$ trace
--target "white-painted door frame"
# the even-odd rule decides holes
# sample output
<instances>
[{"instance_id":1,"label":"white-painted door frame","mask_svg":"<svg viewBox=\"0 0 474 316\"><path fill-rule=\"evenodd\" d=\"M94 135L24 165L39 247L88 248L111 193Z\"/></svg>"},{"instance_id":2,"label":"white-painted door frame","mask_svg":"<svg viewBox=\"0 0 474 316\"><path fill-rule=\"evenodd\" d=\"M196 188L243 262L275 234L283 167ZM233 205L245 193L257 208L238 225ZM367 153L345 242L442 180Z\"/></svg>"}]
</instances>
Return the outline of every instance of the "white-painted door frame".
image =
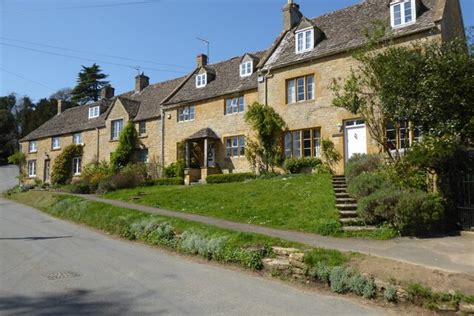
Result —
<instances>
[{"instance_id":1,"label":"white-painted door frame","mask_svg":"<svg viewBox=\"0 0 474 316\"><path fill-rule=\"evenodd\" d=\"M367 130L365 122L361 119L352 119L354 120L349 120L344 122L344 150L345 152L344 159L346 163L350 157L349 156L349 143L350 141L348 135L348 131L351 130L364 128L364 135L365 139L364 140L365 144L363 153L367 154Z\"/></svg>"}]
</instances>

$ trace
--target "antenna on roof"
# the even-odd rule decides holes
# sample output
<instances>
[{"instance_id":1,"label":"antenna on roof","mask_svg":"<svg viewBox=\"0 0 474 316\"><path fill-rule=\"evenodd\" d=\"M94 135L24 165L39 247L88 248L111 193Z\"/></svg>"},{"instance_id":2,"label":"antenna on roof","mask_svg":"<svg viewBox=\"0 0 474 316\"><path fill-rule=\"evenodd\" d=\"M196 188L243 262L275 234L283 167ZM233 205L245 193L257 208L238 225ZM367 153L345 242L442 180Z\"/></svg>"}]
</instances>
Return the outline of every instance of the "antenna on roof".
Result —
<instances>
[{"instance_id":1,"label":"antenna on roof","mask_svg":"<svg viewBox=\"0 0 474 316\"><path fill-rule=\"evenodd\" d=\"M140 65L138 65L132 68L135 69L137 71L137 75L140 75Z\"/></svg>"},{"instance_id":2,"label":"antenna on roof","mask_svg":"<svg viewBox=\"0 0 474 316\"><path fill-rule=\"evenodd\" d=\"M208 41L208 40L197 37L196 38L196 39L205 43L207 48L207 53L208 61L210 61L210 41Z\"/></svg>"}]
</instances>

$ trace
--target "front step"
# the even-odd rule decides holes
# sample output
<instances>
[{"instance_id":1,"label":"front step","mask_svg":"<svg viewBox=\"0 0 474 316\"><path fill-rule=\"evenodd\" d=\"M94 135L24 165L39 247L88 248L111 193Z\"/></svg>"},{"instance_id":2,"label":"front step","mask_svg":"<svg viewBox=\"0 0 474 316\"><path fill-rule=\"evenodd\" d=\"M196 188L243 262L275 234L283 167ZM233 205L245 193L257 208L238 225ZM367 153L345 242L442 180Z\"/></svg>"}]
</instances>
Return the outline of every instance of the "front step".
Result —
<instances>
[{"instance_id":1,"label":"front step","mask_svg":"<svg viewBox=\"0 0 474 316\"><path fill-rule=\"evenodd\" d=\"M365 224L365 222L360 219L356 217L357 218L341 218L340 221L343 225L344 226L364 226Z\"/></svg>"},{"instance_id":2,"label":"front step","mask_svg":"<svg viewBox=\"0 0 474 316\"><path fill-rule=\"evenodd\" d=\"M336 204L336 208L340 210L357 210L357 204Z\"/></svg>"},{"instance_id":3,"label":"front step","mask_svg":"<svg viewBox=\"0 0 474 316\"><path fill-rule=\"evenodd\" d=\"M334 192L337 194L347 194L346 188L334 188Z\"/></svg>"},{"instance_id":4,"label":"front step","mask_svg":"<svg viewBox=\"0 0 474 316\"><path fill-rule=\"evenodd\" d=\"M336 199L337 198L351 198L349 194L348 193L344 191L343 193L341 189L341 192L335 192Z\"/></svg>"},{"instance_id":5,"label":"front step","mask_svg":"<svg viewBox=\"0 0 474 316\"><path fill-rule=\"evenodd\" d=\"M336 203L339 204L353 204L357 205L357 201L353 198L347 197L349 198L344 198L336 197Z\"/></svg>"},{"instance_id":6,"label":"front step","mask_svg":"<svg viewBox=\"0 0 474 316\"><path fill-rule=\"evenodd\" d=\"M342 230L346 232L354 232L369 231L373 231L377 230L377 227L373 226L366 225L364 226L346 226L342 227Z\"/></svg>"},{"instance_id":7,"label":"front step","mask_svg":"<svg viewBox=\"0 0 474 316\"><path fill-rule=\"evenodd\" d=\"M341 218L357 218L358 216L357 211L339 211L339 214Z\"/></svg>"}]
</instances>

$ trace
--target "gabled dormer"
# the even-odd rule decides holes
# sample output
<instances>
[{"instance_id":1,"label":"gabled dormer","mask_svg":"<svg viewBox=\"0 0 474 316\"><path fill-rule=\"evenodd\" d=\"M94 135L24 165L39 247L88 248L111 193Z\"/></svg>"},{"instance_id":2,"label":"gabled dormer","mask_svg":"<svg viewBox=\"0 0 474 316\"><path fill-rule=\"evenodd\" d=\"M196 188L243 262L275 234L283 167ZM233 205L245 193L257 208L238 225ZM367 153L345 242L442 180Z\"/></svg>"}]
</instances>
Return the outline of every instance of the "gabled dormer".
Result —
<instances>
[{"instance_id":1,"label":"gabled dormer","mask_svg":"<svg viewBox=\"0 0 474 316\"><path fill-rule=\"evenodd\" d=\"M252 75L255 70L255 68L259 61L258 58L253 55L246 53L242 58L240 62L239 69L240 78L241 77L247 77L251 75Z\"/></svg>"},{"instance_id":2,"label":"gabled dormer","mask_svg":"<svg viewBox=\"0 0 474 316\"><path fill-rule=\"evenodd\" d=\"M418 8L419 8L420 4L419 0L390 0L389 7L390 5L390 10L391 24L392 28L398 28L413 24L416 22Z\"/></svg>"},{"instance_id":3,"label":"gabled dormer","mask_svg":"<svg viewBox=\"0 0 474 316\"><path fill-rule=\"evenodd\" d=\"M320 29L315 26L313 22L305 17L303 17L300 22L295 31L295 53L302 53L307 52L312 50L315 46L323 37L323 33Z\"/></svg>"},{"instance_id":4,"label":"gabled dormer","mask_svg":"<svg viewBox=\"0 0 474 316\"><path fill-rule=\"evenodd\" d=\"M206 54L201 54L197 56L197 72L195 78L195 84L196 88L202 88L206 87L208 83L215 79L215 71L209 67L207 67L208 58Z\"/></svg>"}]
</instances>

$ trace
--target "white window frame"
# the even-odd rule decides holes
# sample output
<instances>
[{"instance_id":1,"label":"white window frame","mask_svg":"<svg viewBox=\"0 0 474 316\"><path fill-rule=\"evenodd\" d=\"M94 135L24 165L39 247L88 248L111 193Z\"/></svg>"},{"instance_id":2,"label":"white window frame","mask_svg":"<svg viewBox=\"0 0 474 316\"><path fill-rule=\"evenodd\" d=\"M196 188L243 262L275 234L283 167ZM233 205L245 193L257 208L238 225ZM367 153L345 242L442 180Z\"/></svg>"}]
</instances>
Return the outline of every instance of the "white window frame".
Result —
<instances>
[{"instance_id":1,"label":"white window frame","mask_svg":"<svg viewBox=\"0 0 474 316\"><path fill-rule=\"evenodd\" d=\"M83 145L82 138L82 133L78 132L80 133L74 133L72 137L73 139L73 144L78 145ZM80 141L77 141L78 140Z\"/></svg>"},{"instance_id":2,"label":"white window frame","mask_svg":"<svg viewBox=\"0 0 474 316\"><path fill-rule=\"evenodd\" d=\"M29 144L29 153L33 153L37 152L37 143L35 139L34 141L30 141Z\"/></svg>"},{"instance_id":3,"label":"white window frame","mask_svg":"<svg viewBox=\"0 0 474 316\"><path fill-rule=\"evenodd\" d=\"M198 88L202 88L206 86L207 84L207 73L203 73L201 74L197 74L196 77L196 87Z\"/></svg>"},{"instance_id":4,"label":"white window frame","mask_svg":"<svg viewBox=\"0 0 474 316\"><path fill-rule=\"evenodd\" d=\"M240 77L247 77L251 75L252 75L253 71L253 61L246 61L248 62L241 63L240 66Z\"/></svg>"},{"instance_id":5,"label":"white window frame","mask_svg":"<svg viewBox=\"0 0 474 316\"><path fill-rule=\"evenodd\" d=\"M99 117L100 113L100 108L99 106L95 106L93 107L89 107L89 117L88 115L89 119L90 119L94 118Z\"/></svg>"},{"instance_id":6,"label":"white window frame","mask_svg":"<svg viewBox=\"0 0 474 316\"><path fill-rule=\"evenodd\" d=\"M31 178L36 177L37 161L35 160L29 160L28 163L28 177Z\"/></svg>"},{"instance_id":7,"label":"white window frame","mask_svg":"<svg viewBox=\"0 0 474 316\"><path fill-rule=\"evenodd\" d=\"M416 5L415 0L395 0L390 4L390 8L391 24L392 28L398 28L410 25L415 23L417 18L416 11ZM405 7L407 3L409 3L411 8L411 21L406 21ZM395 7L399 7L400 9L400 24L395 24Z\"/></svg>"},{"instance_id":8,"label":"white window frame","mask_svg":"<svg viewBox=\"0 0 474 316\"><path fill-rule=\"evenodd\" d=\"M143 136L147 134L147 130L146 121L140 121L138 124L138 130L139 136Z\"/></svg>"},{"instance_id":9,"label":"white window frame","mask_svg":"<svg viewBox=\"0 0 474 316\"><path fill-rule=\"evenodd\" d=\"M53 137L52 138L52 149L55 150L60 149L61 147L60 142L60 138L59 136L55 136Z\"/></svg>"},{"instance_id":10,"label":"white window frame","mask_svg":"<svg viewBox=\"0 0 474 316\"><path fill-rule=\"evenodd\" d=\"M187 122L194 121L195 117L195 106L193 105L189 105L191 106L186 106L182 107L177 110L177 121L181 123L182 122Z\"/></svg>"},{"instance_id":11,"label":"white window frame","mask_svg":"<svg viewBox=\"0 0 474 316\"><path fill-rule=\"evenodd\" d=\"M295 33L295 52L299 54L300 53L304 53L310 51L314 48L314 28L306 28L308 29L301 30ZM301 48L299 44L299 43L300 37L301 35Z\"/></svg>"},{"instance_id":12,"label":"white window frame","mask_svg":"<svg viewBox=\"0 0 474 316\"><path fill-rule=\"evenodd\" d=\"M245 98L242 96L238 97L232 98L226 98L225 103L225 115L231 115L241 113L245 111Z\"/></svg>"},{"instance_id":13,"label":"white window frame","mask_svg":"<svg viewBox=\"0 0 474 316\"><path fill-rule=\"evenodd\" d=\"M74 157L72 162L73 164L72 166L73 170L72 170L74 175L80 175L82 170L82 157Z\"/></svg>"},{"instance_id":14,"label":"white window frame","mask_svg":"<svg viewBox=\"0 0 474 316\"><path fill-rule=\"evenodd\" d=\"M297 130L289 131L284 134L284 138L283 142L284 146L284 154L285 158L293 157L296 158L308 157L315 158L320 158L321 154L321 127L316 127L314 128L309 128ZM305 141L309 141L309 147L305 146ZM304 132L309 132L309 136L305 137ZM305 149L309 154L308 156L305 151Z\"/></svg>"},{"instance_id":15,"label":"white window frame","mask_svg":"<svg viewBox=\"0 0 474 316\"><path fill-rule=\"evenodd\" d=\"M226 157L229 158L236 158L243 157L245 156L246 144L246 139L244 135L237 135L239 136L234 136L225 138L226 150ZM236 151L236 153L233 152Z\"/></svg>"},{"instance_id":16,"label":"white window frame","mask_svg":"<svg viewBox=\"0 0 474 316\"><path fill-rule=\"evenodd\" d=\"M286 81L286 100L287 104L292 104L309 101L315 100L316 96L315 95L315 77L313 73L308 75L290 79ZM298 88L302 86L297 83L303 79L303 86L304 91L298 91ZM310 83L309 78L312 78L312 82ZM300 98L301 95L304 98Z\"/></svg>"},{"instance_id":17,"label":"white window frame","mask_svg":"<svg viewBox=\"0 0 474 316\"><path fill-rule=\"evenodd\" d=\"M111 121L111 140L118 140L120 136L120 134L123 129L123 119L117 119ZM118 128L115 127L118 126Z\"/></svg>"}]
</instances>

